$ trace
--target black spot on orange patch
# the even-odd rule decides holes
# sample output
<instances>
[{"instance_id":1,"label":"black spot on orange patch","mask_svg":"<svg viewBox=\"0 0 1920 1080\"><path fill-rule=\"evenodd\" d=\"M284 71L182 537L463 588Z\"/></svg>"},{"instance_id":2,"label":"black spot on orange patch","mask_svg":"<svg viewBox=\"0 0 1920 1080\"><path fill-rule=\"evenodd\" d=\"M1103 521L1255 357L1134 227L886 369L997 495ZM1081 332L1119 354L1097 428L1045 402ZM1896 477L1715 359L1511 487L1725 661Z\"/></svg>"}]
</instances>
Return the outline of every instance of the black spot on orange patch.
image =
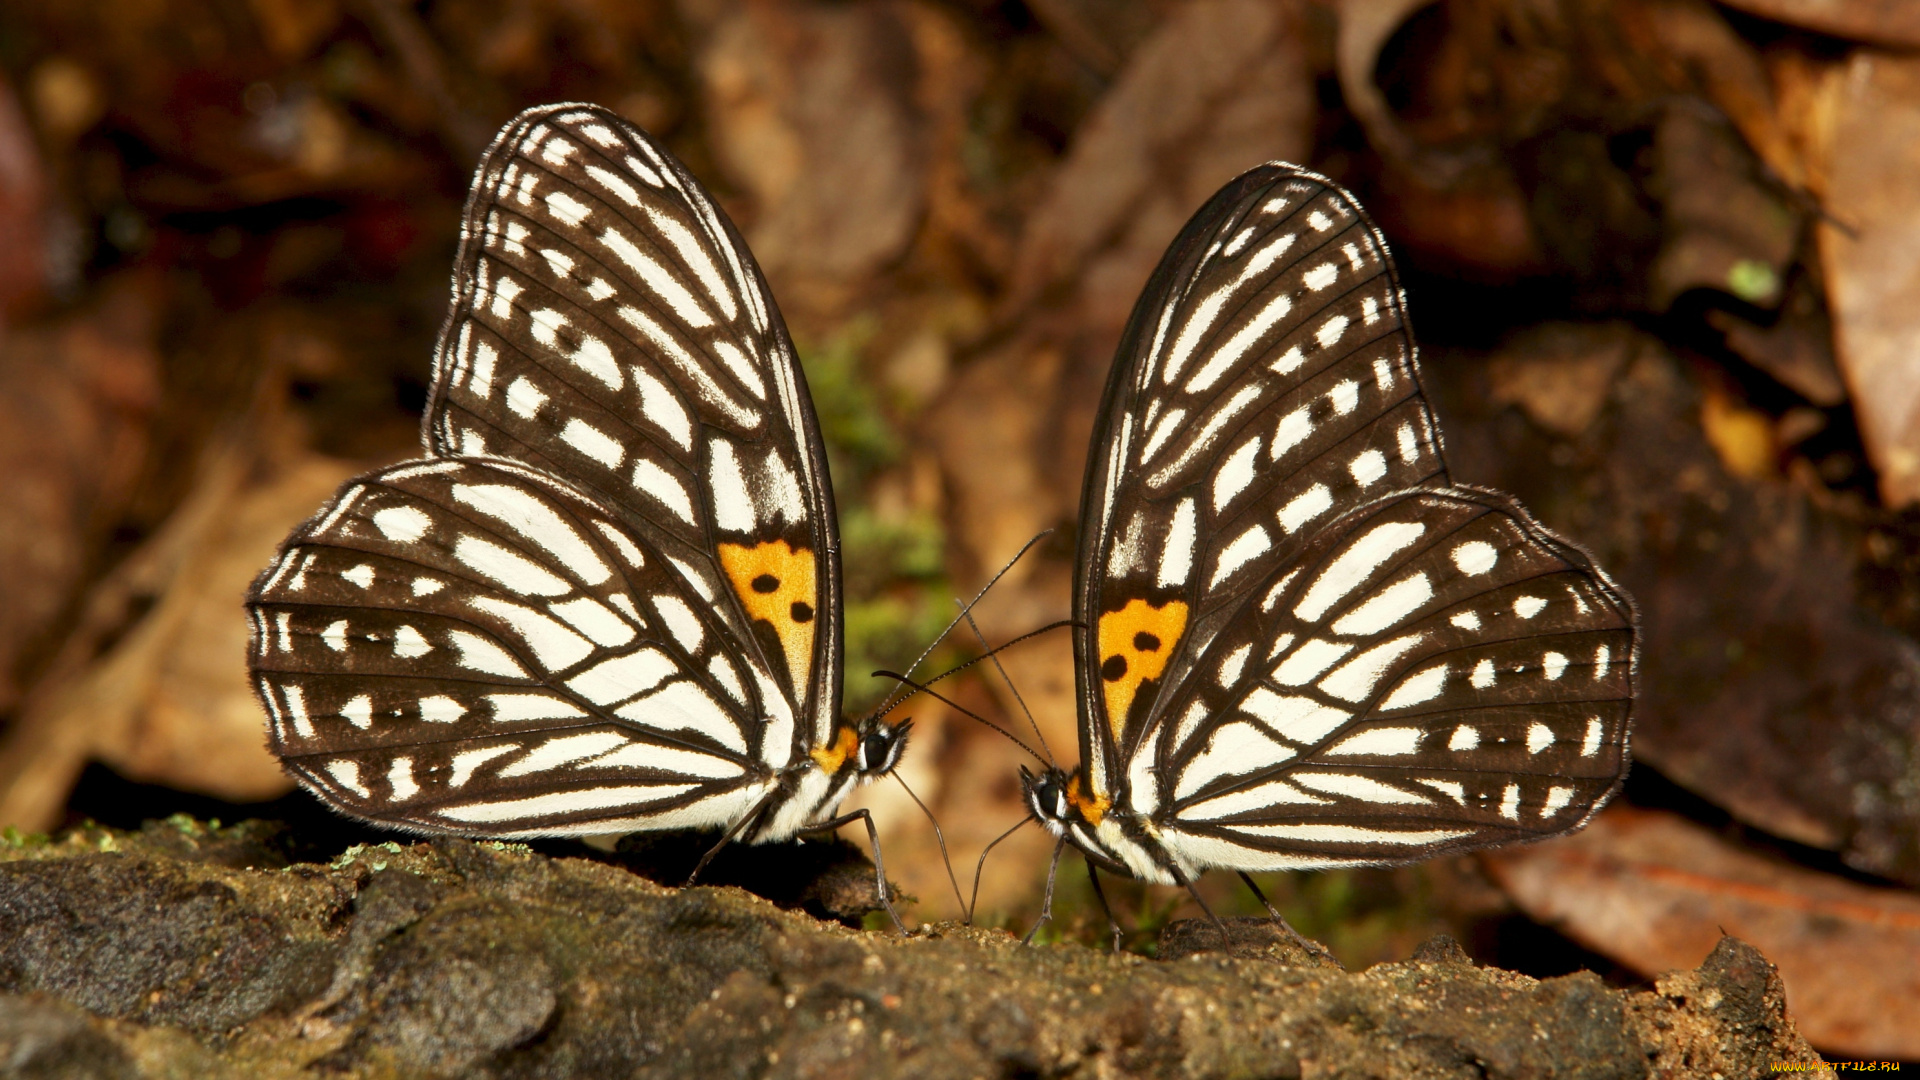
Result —
<instances>
[{"instance_id":1,"label":"black spot on orange patch","mask_svg":"<svg viewBox=\"0 0 1920 1080\"><path fill-rule=\"evenodd\" d=\"M1121 736L1130 709L1142 683L1159 678L1188 621L1188 605L1176 599L1158 607L1136 598L1119 610L1100 615L1097 635L1098 655L1104 658L1101 669L1108 722L1117 739Z\"/></svg>"},{"instance_id":2,"label":"black spot on orange patch","mask_svg":"<svg viewBox=\"0 0 1920 1080\"><path fill-rule=\"evenodd\" d=\"M794 694L802 698L808 690L814 643L813 618L817 601L815 560L808 549L794 549L784 540L774 540L752 546L724 543L717 546L722 566L743 609L751 619L771 623L784 651Z\"/></svg>"}]
</instances>

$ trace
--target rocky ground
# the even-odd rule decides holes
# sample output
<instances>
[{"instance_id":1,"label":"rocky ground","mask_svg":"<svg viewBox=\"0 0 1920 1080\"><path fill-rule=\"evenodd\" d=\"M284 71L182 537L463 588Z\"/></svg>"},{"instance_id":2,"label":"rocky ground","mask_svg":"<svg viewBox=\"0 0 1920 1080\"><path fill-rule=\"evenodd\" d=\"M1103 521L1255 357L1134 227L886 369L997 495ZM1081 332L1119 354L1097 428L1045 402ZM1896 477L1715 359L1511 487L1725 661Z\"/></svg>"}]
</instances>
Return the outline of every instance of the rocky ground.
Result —
<instances>
[{"instance_id":1,"label":"rocky ground","mask_svg":"<svg viewBox=\"0 0 1920 1080\"><path fill-rule=\"evenodd\" d=\"M1353 973L1278 941L1263 922L1236 921L1229 949L1206 922L1169 925L1153 958L1066 945L1028 947L1006 932L939 922L904 936L847 926L860 920L857 864L807 869L819 888L786 888L789 910L734 886L670 889L636 872L659 867L658 851L567 857L499 843L457 840L355 847L326 864L291 861L298 849L280 827L253 822L222 828L179 817L135 833L86 827L49 840L12 835L0 848L0 1077L72 1077L682 1077L1753 1077L1777 1062L1818 1063L1785 1011L1783 986L1766 958L1728 936L1697 970L1672 973L1643 988L1613 989L1588 972L1544 981L1474 965L1450 938L1434 938L1407 960Z\"/></svg>"}]
</instances>

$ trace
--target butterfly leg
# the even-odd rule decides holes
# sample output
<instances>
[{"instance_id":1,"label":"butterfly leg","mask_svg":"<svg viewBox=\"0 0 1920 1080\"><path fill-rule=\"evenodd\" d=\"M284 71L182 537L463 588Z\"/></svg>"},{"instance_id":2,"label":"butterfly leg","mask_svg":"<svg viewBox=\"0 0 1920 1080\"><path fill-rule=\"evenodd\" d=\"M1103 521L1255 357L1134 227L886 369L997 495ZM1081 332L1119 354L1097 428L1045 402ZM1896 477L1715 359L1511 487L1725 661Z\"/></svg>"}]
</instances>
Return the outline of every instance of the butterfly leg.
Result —
<instances>
[{"instance_id":1,"label":"butterfly leg","mask_svg":"<svg viewBox=\"0 0 1920 1080\"><path fill-rule=\"evenodd\" d=\"M1124 934L1105 895L1094 863L1091 858L1084 858L1085 863L1094 892L1109 922L1111 950L1118 954L1122 949Z\"/></svg>"},{"instance_id":2,"label":"butterfly leg","mask_svg":"<svg viewBox=\"0 0 1920 1080\"><path fill-rule=\"evenodd\" d=\"M1194 883L1176 870L1174 874L1176 882L1185 888L1195 902L1215 926L1221 937L1223 948L1230 948L1232 943L1226 924L1210 907L1197 890Z\"/></svg>"},{"instance_id":3,"label":"butterfly leg","mask_svg":"<svg viewBox=\"0 0 1920 1080\"><path fill-rule=\"evenodd\" d=\"M1043 900L1043 910L1038 920L1023 938L1023 944L1031 944L1035 936L1051 919L1051 909L1058 866L1063 853L1066 841L1062 839L1057 842L1050 864Z\"/></svg>"},{"instance_id":4,"label":"butterfly leg","mask_svg":"<svg viewBox=\"0 0 1920 1080\"><path fill-rule=\"evenodd\" d=\"M765 797L748 813L727 830L719 840L702 856L688 877L682 888L693 886L701 872L718 854L724 848L755 825L771 804L778 791L777 789Z\"/></svg>"},{"instance_id":5,"label":"butterfly leg","mask_svg":"<svg viewBox=\"0 0 1920 1080\"><path fill-rule=\"evenodd\" d=\"M891 901L888 890L881 847L875 826L867 809L862 808L829 820L808 826L800 831L804 833L827 833L857 820L863 823L868 834L876 871L876 888L879 901L901 935L906 936L909 932L898 915Z\"/></svg>"},{"instance_id":6,"label":"butterfly leg","mask_svg":"<svg viewBox=\"0 0 1920 1080\"><path fill-rule=\"evenodd\" d=\"M1330 960L1334 959L1330 951L1324 946L1317 942L1307 938L1294 929L1278 911L1248 873L1241 871L1238 875L1258 899L1271 918L1292 941L1311 955Z\"/></svg>"}]
</instances>

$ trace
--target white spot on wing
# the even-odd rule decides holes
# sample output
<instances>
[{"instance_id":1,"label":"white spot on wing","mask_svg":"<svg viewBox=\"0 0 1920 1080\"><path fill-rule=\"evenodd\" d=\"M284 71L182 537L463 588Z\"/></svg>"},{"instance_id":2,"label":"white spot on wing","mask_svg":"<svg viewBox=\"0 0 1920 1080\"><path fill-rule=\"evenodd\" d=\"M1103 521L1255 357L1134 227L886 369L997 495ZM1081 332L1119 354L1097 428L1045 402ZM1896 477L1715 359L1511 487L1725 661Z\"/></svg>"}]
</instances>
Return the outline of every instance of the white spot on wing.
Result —
<instances>
[{"instance_id":1,"label":"white spot on wing","mask_svg":"<svg viewBox=\"0 0 1920 1080\"><path fill-rule=\"evenodd\" d=\"M472 632L461 630L453 630L448 635L459 655L459 664L472 670L507 678L526 678L526 673L512 656L496 644Z\"/></svg>"},{"instance_id":2,"label":"white spot on wing","mask_svg":"<svg viewBox=\"0 0 1920 1080\"><path fill-rule=\"evenodd\" d=\"M1316 678L1354 649L1354 644L1314 639L1310 639L1303 643L1273 670L1272 677L1278 684L1290 686L1302 685Z\"/></svg>"},{"instance_id":3,"label":"white spot on wing","mask_svg":"<svg viewBox=\"0 0 1920 1080\"><path fill-rule=\"evenodd\" d=\"M1592 757L1597 754L1604 731L1604 724L1599 716L1589 718L1582 743L1581 757Z\"/></svg>"},{"instance_id":4,"label":"white spot on wing","mask_svg":"<svg viewBox=\"0 0 1920 1080\"><path fill-rule=\"evenodd\" d=\"M418 703L418 713L422 721L432 723L452 723L461 719L467 712L466 707L453 698L441 694L421 699Z\"/></svg>"},{"instance_id":5,"label":"white spot on wing","mask_svg":"<svg viewBox=\"0 0 1920 1080\"><path fill-rule=\"evenodd\" d=\"M1477 613L1469 611L1455 613L1449 620L1452 625L1458 628L1468 630L1477 630L1481 628L1482 623Z\"/></svg>"},{"instance_id":6,"label":"white spot on wing","mask_svg":"<svg viewBox=\"0 0 1920 1080\"><path fill-rule=\"evenodd\" d=\"M1193 500L1190 496L1179 503L1167 532L1159 564L1158 585L1163 588L1172 588L1184 585L1190 575L1197 542L1197 512Z\"/></svg>"},{"instance_id":7,"label":"white spot on wing","mask_svg":"<svg viewBox=\"0 0 1920 1080\"><path fill-rule=\"evenodd\" d=\"M625 450L619 442L578 417L569 419L559 435L561 440L588 457L611 469L619 466L624 458Z\"/></svg>"},{"instance_id":8,"label":"white spot on wing","mask_svg":"<svg viewBox=\"0 0 1920 1080\"><path fill-rule=\"evenodd\" d=\"M1394 690L1379 706L1382 711L1406 707L1422 703L1438 696L1443 689L1448 672L1447 665L1441 664L1418 672L1402 680Z\"/></svg>"},{"instance_id":9,"label":"white spot on wing","mask_svg":"<svg viewBox=\"0 0 1920 1080\"><path fill-rule=\"evenodd\" d=\"M410 800L420 789L413 775L411 757L403 755L395 758L391 761L387 778L392 801Z\"/></svg>"},{"instance_id":10,"label":"white spot on wing","mask_svg":"<svg viewBox=\"0 0 1920 1080\"><path fill-rule=\"evenodd\" d=\"M567 681L567 688L596 705L609 706L653 689L679 669L664 653L649 647L630 654L611 657Z\"/></svg>"},{"instance_id":11,"label":"white spot on wing","mask_svg":"<svg viewBox=\"0 0 1920 1080\"><path fill-rule=\"evenodd\" d=\"M1224 459L1215 477L1213 488L1213 506L1216 515L1220 514L1232 501L1246 490L1256 477L1256 461L1264 443L1257 434L1253 439L1236 449Z\"/></svg>"},{"instance_id":12,"label":"white spot on wing","mask_svg":"<svg viewBox=\"0 0 1920 1080\"><path fill-rule=\"evenodd\" d=\"M1492 659L1483 658L1476 663L1469 677L1469 682L1475 689L1485 689L1494 685L1496 678L1496 671Z\"/></svg>"},{"instance_id":13,"label":"white spot on wing","mask_svg":"<svg viewBox=\"0 0 1920 1080\"><path fill-rule=\"evenodd\" d=\"M642 458L636 462L632 479L633 487L648 494L689 525L695 524L695 513L690 497L678 479L664 468L650 459Z\"/></svg>"},{"instance_id":14,"label":"white spot on wing","mask_svg":"<svg viewBox=\"0 0 1920 1080\"><path fill-rule=\"evenodd\" d=\"M354 697L340 707L339 714L355 727L361 730L370 729L372 712L370 696L363 694Z\"/></svg>"},{"instance_id":15,"label":"white spot on wing","mask_svg":"<svg viewBox=\"0 0 1920 1080\"><path fill-rule=\"evenodd\" d=\"M429 516L420 509L410 506L396 506L381 510L372 515L373 524L387 539L402 543L414 543L425 535L431 523Z\"/></svg>"},{"instance_id":16,"label":"white spot on wing","mask_svg":"<svg viewBox=\"0 0 1920 1080\"><path fill-rule=\"evenodd\" d=\"M1550 651L1544 654L1542 664L1543 673L1548 681L1556 681L1561 678L1568 664L1568 658L1559 652Z\"/></svg>"},{"instance_id":17,"label":"white spot on wing","mask_svg":"<svg viewBox=\"0 0 1920 1080\"><path fill-rule=\"evenodd\" d=\"M581 596L549 606L550 611L598 645L611 648L625 645L635 637L635 631L632 624L592 597Z\"/></svg>"},{"instance_id":18,"label":"white spot on wing","mask_svg":"<svg viewBox=\"0 0 1920 1080\"><path fill-rule=\"evenodd\" d=\"M1412 634L1376 645L1354 657L1319 682L1319 688L1329 694L1353 702L1365 701L1388 668L1424 639L1425 634Z\"/></svg>"},{"instance_id":19,"label":"white spot on wing","mask_svg":"<svg viewBox=\"0 0 1920 1080\"><path fill-rule=\"evenodd\" d=\"M716 524L720 529L738 533L752 533L756 526L755 507L739 462L730 441L715 437L709 444L709 477Z\"/></svg>"},{"instance_id":20,"label":"white spot on wing","mask_svg":"<svg viewBox=\"0 0 1920 1080\"><path fill-rule=\"evenodd\" d=\"M364 590L370 587L375 578L375 572L370 564L359 564L341 573L340 577Z\"/></svg>"},{"instance_id":21,"label":"white spot on wing","mask_svg":"<svg viewBox=\"0 0 1920 1080\"><path fill-rule=\"evenodd\" d=\"M1538 754L1552 745L1555 739L1552 729L1546 724L1535 722L1529 726L1527 738L1527 745L1530 754Z\"/></svg>"},{"instance_id":22,"label":"white spot on wing","mask_svg":"<svg viewBox=\"0 0 1920 1080\"><path fill-rule=\"evenodd\" d=\"M585 732L550 738L526 752L522 757L499 770L496 775L501 779L549 771L563 765L598 756L625 744L629 741L622 735L612 732Z\"/></svg>"},{"instance_id":23,"label":"white spot on wing","mask_svg":"<svg viewBox=\"0 0 1920 1080\"><path fill-rule=\"evenodd\" d=\"M1456 566L1465 574L1476 576L1487 573L1493 569L1497 562L1498 554L1496 550L1491 544L1477 540L1460 544L1452 550L1452 559Z\"/></svg>"},{"instance_id":24,"label":"white spot on wing","mask_svg":"<svg viewBox=\"0 0 1920 1080\"><path fill-rule=\"evenodd\" d=\"M463 787L471 778L477 769L487 762L504 755L517 752L520 748L520 744L504 744L484 747L457 753L451 759L452 773L449 779L449 786L455 788Z\"/></svg>"},{"instance_id":25,"label":"white spot on wing","mask_svg":"<svg viewBox=\"0 0 1920 1080\"><path fill-rule=\"evenodd\" d=\"M510 411L523 419L532 419L543 404L548 400L547 395L542 392L525 376L516 378L508 388L506 396L506 403Z\"/></svg>"},{"instance_id":26,"label":"white spot on wing","mask_svg":"<svg viewBox=\"0 0 1920 1080\"><path fill-rule=\"evenodd\" d=\"M1550 788L1539 815L1543 818L1550 817L1566 807L1570 803L1575 792L1572 788L1560 786Z\"/></svg>"},{"instance_id":27,"label":"white spot on wing","mask_svg":"<svg viewBox=\"0 0 1920 1080\"><path fill-rule=\"evenodd\" d=\"M698 653L704 638L704 629L699 619L688 605L675 594L659 594L652 598L655 609L680 647L690 656Z\"/></svg>"},{"instance_id":28,"label":"white spot on wing","mask_svg":"<svg viewBox=\"0 0 1920 1080\"><path fill-rule=\"evenodd\" d=\"M1518 784L1508 784L1505 789L1499 811L1502 816L1512 820L1518 820L1518 811L1520 792Z\"/></svg>"},{"instance_id":29,"label":"white spot on wing","mask_svg":"<svg viewBox=\"0 0 1920 1080\"><path fill-rule=\"evenodd\" d=\"M327 763L325 770L339 785L362 799L370 798L371 792L361 783L358 765L353 761L335 760Z\"/></svg>"},{"instance_id":30,"label":"white spot on wing","mask_svg":"<svg viewBox=\"0 0 1920 1080\"><path fill-rule=\"evenodd\" d=\"M1311 790L1377 804L1425 804L1430 801L1425 797L1370 778L1351 774L1302 772L1290 777L1296 783Z\"/></svg>"},{"instance_id":31,"label":"white spot on wing","mask_svg":"<svg viewBox=\"0 0 1920 1080\"><path fill-rule=\"evenodd\" d=\"M412 659L427 654L433 648L423 635L413 626L403 624L394 631L393 646L396 657L403 659Z\"/></svg>"},{"instance_id":32,"label":"white spot on wing","mask_svg":"<svg viewBox=\"0 0 1920 1080\"><path fill-rule=\"evenodd\" d=\"M1224 548L1218 557L1215 570L1209 582L1209 589L1215 588L1255 558L1269 550L1271 546L1270 538L1262 525L1254 524Z\"/></svg>"},{"instance_id":33,"label":"white spot on wing","mask_svg":"<svg viewBox=\"0 0 1920 1080\"><path fill-rule=\"evenodd\" d=\"M1399 581L1377 593L1332 624L1334 633L1349 636L1367 636L1379 633L1402 622L1433 597L1434 592L1427 574L1423 571Z\"/></svg>"},{"instance_id":34,"label":"white spot on wing","mask_svg":"<svg viewBox=\"0 0 1920 1080\"><path fill-rule=\"evenodd\" d=\"M1368 449L1356 456L1349 465L1349 472L1361 487L1367 487L1384 477L1387 471L1385 456L1377 450Z\"/></svg>"},{"instance_id":35,"label":"white spot on wing","mask_svg":"<svg viewBox=\"0 0 1920 1080\"><path fill-rule=\"evenodd\" d=\"M347 620L342 619L329 624L321 633L322 642L335 652L345 652L346 646Z\"/></svg>"},{"instance_id":36,"label":"white spot on wing","mask_svg":"<svg viewBox=\"0 0 1920 1080\"><path fill-rule=\"evenodd\" d=\"M1533 596L1523 596L1516 599L1513 603L1513 610L1521 619L1531 619L1541 611L1546 605L1547 601L1542 598Z\"/></svg>"},{"instance_id":37,"label":"white spot on wing","mask_svg":"<svg viewBox=\"0 0 1920 1080\"><path fill-rule=\"evenodd\" d=\"M1324 753L1331 755L1361 755L1392 756L1409 755L1417 752L1422 732L1419 728L1404 727L1372 728L1359 732L1326 749Z\"/></svg>"},{"instance_id":38,"label":"white spot on wing","mask_svg":"<svg viewBox=\"0 0 1920 1080\"><path fill-rule=\"evenodd\" d=\"M538 661L549 671L563 670L584 659L594 651L592 643L557 620L533 609L489 596L475 596L468 599L469 606L500 618L533 650Z\"/></svg>"},{"instance_id":39,"label":"white spot on wing","mask_svg":"<svg viewBox=\"0 0 1920 1080\"><path fill-rule=\"evenodd\" d=\"M1280 508L1277 514L1278 521L1284 532L1293 533L1332 507L1333 503L1330 489L1326 485L1316 483Z\"/></svg>"},{"instance_id":40,"label":"white spot on wing","mask_svg":"<svg viewBox=\"0 0 1920 1080\"><path fill-rule=\"evenodd\" d=\"M1308 271L1304 276L1303 280L1308 289L1316 292L1321 291L1334 283L1338 275L1338 269L1336 265L1330 262L1319 265Z\"/></svg>"},{"instance_id":41,"label":"white spot on wing","mask_svg":"<svg viewBox=\"0 0 1920 1080\"><path fill-rule=\"evenodd\" d=\"M1419 522L1388 522L1373 527L1333 560L1312 583L1295 609L1295 616L1310 622L1319 620L1331 607L1364 582L1370 574L1389 559L1412 544L1426 532L1426 526Z\"/></svg>"}]
</instances>

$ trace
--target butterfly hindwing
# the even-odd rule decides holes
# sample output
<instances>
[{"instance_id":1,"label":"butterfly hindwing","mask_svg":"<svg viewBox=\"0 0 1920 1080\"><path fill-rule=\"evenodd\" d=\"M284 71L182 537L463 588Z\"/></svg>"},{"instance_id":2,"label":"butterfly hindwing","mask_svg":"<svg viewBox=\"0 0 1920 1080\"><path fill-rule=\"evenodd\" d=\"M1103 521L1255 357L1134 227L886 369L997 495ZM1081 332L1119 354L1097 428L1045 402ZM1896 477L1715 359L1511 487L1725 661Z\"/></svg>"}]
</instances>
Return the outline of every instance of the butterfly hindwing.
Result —
<instances>
[{"instance_id":1,"label":"butterfly hindwing","mask_svg":"<svg viewBox=\"0 0 1920 1080\"><path fill-rule=\"evenodd\" d=\"M790 341L750 252L699 184L646 134L597 106L566 105L530 110L504 129L481 163L465 217L451 313L437 352L426 434L436 454L505 456L561 477L613 506L631 530L667 554L701 598L738 632L752 667L787 687L798 717L794 757L825 742L839 709L840 661L838 538L820 439Z\"/></svg>"},{"instance_id":2,"label":"butterfly hindwing","mask_svg":"<svg viewBox=\"0 0 1920 1080\"><path fill-rule=\"evenodd\" d=\"M1255 584L1296 555L1316 527L1338 515L1336 508L1387 492L1445 480L1434 425L1420 389L1401 297L1383 239L1346 194L1326 180L1288 165L1254 168L1216 195L1176 239L1138 303L1110 378L1088 473L1076 600L1080 619L1095 627L1082 659L1083 708L1099 719L1087 725L1084 759L1100 783L1130 755L1160 712L1167 687L1184 678L1209 636L1233 616Z\"/></svg>"},{"instance_id":3,"label":"butterfly hindwing","mask_svg":"<svg viewBox=\"0 0 1920 1080\"><path fill-rule=\"evenodd\" d=\"M1191 860L1246 868L1406 861L1446 851L1558 834L1576 828L1613 792L1624 769L1632 687L1633 625L1628 603L1583 554L1546 533L1507 497L1472 488L1404 491L1350 513L1319 533L1305 555L1214 641L1192 677L1171 694L1166 723L1151 733L1128 796L1132 806L1162 822L1161 841Z\"/></svg>"},{"instance_id":4,"label":"butterfly hindwing","mask_svg":"<svg viewBox=\"0 0 1920 1080\"><path fill-rule=\"evenodd\" d=\"M624 821L705 826L734 820L763 788L768 760L785 760L791 733L764 722L763 692L739 665L733 635L655 547L629 532L610 507L530 470L505 461L452 460L401 465L352 481L320 515L296 532L250 598L255 628L254 674L270 716L271 745L292 772L354 814L403 826L504 835L609 830Z\"/></svg>"}]
</instances>

